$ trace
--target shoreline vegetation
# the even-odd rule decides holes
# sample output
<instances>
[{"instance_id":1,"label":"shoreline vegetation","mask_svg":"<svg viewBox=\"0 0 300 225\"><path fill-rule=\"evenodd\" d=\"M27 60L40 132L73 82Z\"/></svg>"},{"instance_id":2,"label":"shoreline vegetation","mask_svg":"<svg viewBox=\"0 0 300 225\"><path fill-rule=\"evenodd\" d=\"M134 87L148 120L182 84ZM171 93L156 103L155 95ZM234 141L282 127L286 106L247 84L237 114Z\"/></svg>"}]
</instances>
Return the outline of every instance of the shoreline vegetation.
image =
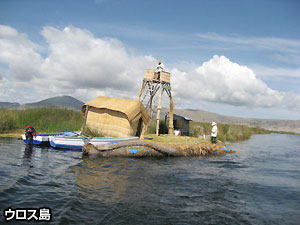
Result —
<instances>
[{"instance_id":1,"label":"shoreline vegetation","mask_svg":"<svg viewBox=\"0 0 300 225\"><path fill-rule=\"evenodd\" d=\"M37 132L42 133L76 131L80 130L83 123L83 118L80 112L71 109L51 107L42 107L40 108L28 108L20 110L18 109L0 109L0 137L20 137L20 135L24 133L25 126L29 125L33 126ZM189 130L190 136L177 136L161 135L158 137L154 136L155 130L155 122L153 119L149 129L149 135L145 135L145 139L150 139L157 142L182 142L186 143L191 142L204 142L208 139L201 139L198 136L202 137L204 133L207 138L209 136L211 129L210 123L204 123L191 121ZM269 131L259 127L249 127L244 125L228 124L218 124L218 141L223 142L232 142L246 140L250 138L252 134L264 134L275 133L296 134L294 133ZM161 121L161 128L163 125L163 121Z\"/></svg>"},{"instance_id":2,"label":"shoreline vegetation","mask_svg":"<svg viewBox=\"0 0 300 225\"><path fill-rule=\"evenodd\" d=\"M207 123L191 121L189 129L189 136L175 136L171 136L163 134L158 137L154 136L155 130L155 121L152 121L149 130L150 134L145 137L157 142L174 142L178 141L186 143L189 142L205 142L210 141L211 123ZM259 127L249 127L244 125L230 124L218 124L218 131L217 142L233 142L246 140L250 138L254 134L268 134L272 132ZM162 130L167 130L165 123L161 119L160 123L160 127L162 127Z\"/></svg>"},{"instance_id":3,"label":"shoreline vegetation","mask_svg":"<svg viewBox=\"0 0 300 225\"><path fill-rule=\"evenodd\" d=\"M83 122L83 118L80 112L71 109L50 107L44 107L40 108L29 108L18 110L20 109L0 109L0 135L4 136L8 134L13 134L10 136L14 136L14 134L23 134L26 126L30 125L34 127L38 133L47 133L60 132L75 131L80 130Z\"/></svg>"}]
</instances>

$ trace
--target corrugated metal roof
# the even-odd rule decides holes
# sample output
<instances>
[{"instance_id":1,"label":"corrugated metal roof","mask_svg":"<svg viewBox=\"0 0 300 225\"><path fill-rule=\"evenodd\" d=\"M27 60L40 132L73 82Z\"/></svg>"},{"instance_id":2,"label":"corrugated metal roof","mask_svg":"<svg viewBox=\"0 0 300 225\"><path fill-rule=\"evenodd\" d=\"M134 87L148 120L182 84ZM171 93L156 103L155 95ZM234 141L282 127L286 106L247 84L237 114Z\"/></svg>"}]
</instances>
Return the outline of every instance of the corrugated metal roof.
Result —
<instances>
[{"instance_id":1,"label":"corrugated metal roof","mask_svg":"<svg viewBox=\"0 0 300 225\"><path fill-rule=\"evenodd\" d=\"M179 117L184 119L188 121L192 121L192 119L187 117L181 116L183 115L173 114L174 117Z\"/></svg>"}]
</instances>

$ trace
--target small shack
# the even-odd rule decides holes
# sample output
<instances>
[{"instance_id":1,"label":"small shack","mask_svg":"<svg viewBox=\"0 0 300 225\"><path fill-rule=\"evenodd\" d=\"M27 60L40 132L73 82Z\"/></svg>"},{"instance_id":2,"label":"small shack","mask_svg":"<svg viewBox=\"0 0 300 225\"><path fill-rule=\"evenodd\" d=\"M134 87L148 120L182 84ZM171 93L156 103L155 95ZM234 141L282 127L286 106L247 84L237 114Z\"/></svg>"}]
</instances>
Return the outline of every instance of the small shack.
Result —
<instances>
[{"instance_id":1,"label":"small shack","mask_svg":"<svg viewBox=\"0 0 300 225\"><path fill-rule=\"evenodd\" d=\"M90 130L95 131L100 133L106 137L120 137L139 136L144 135L147 130L148 125L150 118L144 107L140 101L136 100L121 99L117 98L109 97L98 97L83 105L81 112L85 117L85 121L83 127L89 128Z\"/></svg>"},{"instance_id":2,"label":"small shack","mask_svg":"<svg viewBox=\"0 0 300 225\"><path fill-rule=\"evenodd\" d=\"M173 117L173 122L174 130L179 130L180 128L181 134L181 135L188 136L189 136L189 124L191 120L192 122L192 119L176 114L174 114Z\"/></svg>"}]
</instances>

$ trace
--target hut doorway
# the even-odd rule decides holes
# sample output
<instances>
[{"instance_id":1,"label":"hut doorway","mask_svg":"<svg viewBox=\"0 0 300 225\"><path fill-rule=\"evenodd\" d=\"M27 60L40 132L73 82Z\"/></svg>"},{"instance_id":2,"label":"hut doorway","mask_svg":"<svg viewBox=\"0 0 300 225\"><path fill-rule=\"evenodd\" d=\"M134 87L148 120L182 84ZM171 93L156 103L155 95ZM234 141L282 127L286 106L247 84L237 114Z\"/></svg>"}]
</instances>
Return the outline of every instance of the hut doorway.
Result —
<instances>
[{"instance_id":1,"label":"hut doorway","mask_svg":"<svg viewBox=\"0 0 300 225\"><path fill-rule=\"evenodd\" d=\"M136 134L137 137L140 137L141 136L142 128L143 121L142 118L140 118L138 124Z\"/></svg>"},{"instance_id":2,"label":"hut doorway","mask_svg":"<svg viewBox=\"0 0 300 225\"><path fill-rule=\"evenodd\" d=\"M179 129L178 128L177 124L177 120L173 120L174 131L175 130Z\"/></svg>"}]
</instances>

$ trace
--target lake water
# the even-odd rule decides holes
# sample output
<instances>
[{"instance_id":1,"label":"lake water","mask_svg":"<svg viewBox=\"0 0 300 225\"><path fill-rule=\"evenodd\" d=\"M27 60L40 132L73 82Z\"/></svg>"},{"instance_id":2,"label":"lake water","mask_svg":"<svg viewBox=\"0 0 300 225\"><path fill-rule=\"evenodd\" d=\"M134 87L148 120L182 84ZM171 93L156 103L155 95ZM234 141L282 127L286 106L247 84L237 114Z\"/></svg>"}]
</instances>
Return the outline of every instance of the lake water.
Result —
<instances>
[{"instance_id":1,"label":"lake water","mask_svg":"<svg viewBox=\"0 0 300 225\"><path fill-rule=\"evenodd\" d=\"M81 152L73 151L61 151L45 148L26 149L21 140L13 139L0 139L0 208L1 212L0 223L4 222L3 210L9 207L14 208L36 208L47 207L51 209L52 217L51 224L300 224L300 136L276 134L254 135L250 140L230 145L238 153L219 157L203 158L167 158L159 159L151 158L141 159L119 158L82 158Z\"/></svg>"}]
</instances>

